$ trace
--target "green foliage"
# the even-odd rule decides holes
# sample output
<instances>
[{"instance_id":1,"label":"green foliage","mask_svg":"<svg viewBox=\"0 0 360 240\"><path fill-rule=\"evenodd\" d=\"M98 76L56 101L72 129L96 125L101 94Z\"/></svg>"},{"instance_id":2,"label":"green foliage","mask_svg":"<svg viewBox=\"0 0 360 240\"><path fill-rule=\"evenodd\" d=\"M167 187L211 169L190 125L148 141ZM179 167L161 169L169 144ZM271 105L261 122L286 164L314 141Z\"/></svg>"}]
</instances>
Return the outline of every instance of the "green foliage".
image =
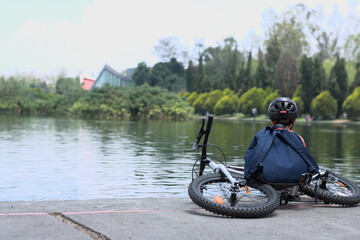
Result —
<instances>
[{"instance_id":1,"label":"green foliage","mask_svg":"<svg viewBox=\"0 0 360 240\"><path fill-rule=\"evenodd\" d=\"M346 112L348 117L352 119L356 119L360 118L360 87L356 87L352 93L347 97L342 106L343 111Z\"/></svg>"},{"instance_id":2,"label":"green foliage","mask_svg":"<svg viewBox=\"0 0 360 240\"><path fill-rule=\"evenodd\" d=\"M56 93L59 94L72 93L76 92L80 92L84 89L82 89L80 83L79 78L61 78L57 80L56 85Z\"/></svg>"},{"instance_id":3,"label":"green foliage","mask_svg":"<svg viewBox=\"0 0 360 240\"><path fill-rule=\"evenodd\" d=\"M215 90L211 92L210 92L206 101L204 105L205 109L210 113L214 113L214 108L217 103L223 96L223 94L221 90Z\"/></svg>"},{"instance_id":4,"label":"green foliage","mask_svg":"<svg viewBox=\"0 0 360 240\"><path fill-rule=\"evenodd\" d=\"M192 61L190 61L188 67L186 71L186 90L189 92L193 92L197 90L198 86L199 85L195 82L196 70L194 66Z\"/></svg>"},{"instance_id":5,"label":"green foliage","mask_svg":"<svg viewBox=\"0 0 360 240\"><path fill-rule=\"evenodd\" d=\"M98 89L94 89L90 94L82 98L77 102L74 105L71 111L74 115L87 118L114 119L132 119L136 120L141 119L185 119L191 117L194 109L177 96L165 90L158 87L151 87L145 84L139 87L127 87L123 88L117 87L103 87Z\"/></svg>"},{"instance_id":6,"label":"green foliage","mask_svg":"<svg viewBox=\"0 0 360 240\"><path fill-rule=\"evenodd\" d=\"M78 79L62 78L57 81L56 88L51 88L44 83L36 82L30 82L24 79L11 77L7 79L0 76L0 112L11 113L19 115L71 116L100 119L186 119L192 117L194 110L189 104L176 95L158 87L151 87L145 84L139 87L128 87L124 88L116 87L112 87L107 85L101 88L96 88L92 91L88 92L80 88Z\"/></svg>"},{"instance_id":7,"label":"green foliage","mask_svg":"<svg viewBox=\"0 0 360 240\"><path fill-rule=\"evenodd\" d=\"M186 87L185 78L185 71L183 66L182 63L177 62L176 58L172 58L169 62L160 62L154 65L150 74L149 81L150 86L157 86L162 88L166 88L167 90L175 92L185 88Z\"/></svg>"},{"instance_id":8,"label":"green foliage","mask_svg":"<svg viewBox=\"0 0 360 240\"><path fill-rule=\"evenodd\" d=\"M205 108L205 103L207 100L209 96L209 93L201 93L198 97L193 103L192 105L194 108L196 113L201 113L199 114L205 115L208 110L208 109Z\"/></svg>"},{"instance_id":9,"label":"green foliage","mask_svg":"<svg viewBox=\"0 0 360 240\"><path fill-rule=\"evenodd\" d=\"M217 103L214 108L214 111L216 115L228 114L232 114L236 112L237 108L237 106L239 103L239 98L235 95L225 95L227 96L223 96Z\"/></svg>"},{"instance_id":10,"label":"green foliage","mask_svg":"<svg viewBox=\"0 0 360 240\"><path fill-rule=\"evenodd\" d=\"M300 96L298 96L291 99L296 103L298 111L298 116L302 116L301 115L304 111L304 102Z\"/></svg>"},{"instance_id":11,"label":"green foliage","mask_svg":"<svg viewBox=\"0 0 360 240\"><path fill-rule=\"evenodd\" d=\"M257 108L258 112L259 113L263 113L263 104L266 97L265 95L265 91L263 89L254 87L245 93L240 97L239 106L238 108L240 112L246 115L251 115L252 111L253 108Z\"/></svg>"},{"instance_id":12,"label":"green foliage","mask_svg":"<svg viewBox=\"0 0 360 240\"><path fill-rule=\"evenodd\" d=\"M204 68L204 74L209 78L208 83L209 81L210 86L214 86L218 89L222 89L229 88L233 90L241 87L241 83L237 81L239 80L239 74L242 64L244 61L243 55L238 49L238 45L235 39L230 37L225 39L223 46L211 47L208 48L203 52L204 62L199 62L199 72L201 72L200 66ZM202 57L199 59L202 60Z\"/></svg>"},{"instance_id":13,"label":"green foliage","mask_svg":"<svg viewBox=\"0 0 360 240\"><path fill-rule=\"evenodd\" d=\"M268 108L270 104L275 98L279 98L280 96L278 92L278 90L275 91L271 93L267 94L266 93L266 97L262 104L262 112L264 113L268 113Z\"/></svg>"},{"instance_id":14,"label":"green foliage","mask_svg":"<svg viewBox=\"0 0 360 240\"><path fill-rule=\"evenodd\" d=\"M258 60L258 65L256 69L255 79L255 83L257 87L265 88L270 87L272 87L272 85L270 81L269 82L269 77L266 70L264 60L263 54L260 48L259 47Z\"/></svg>"},{"instance_id":15,"label":"green foliage","mask_svg":"<svg viewBox=\"0 0 360 240\"><path fill-rule=\"evenodd\" d=\"M186 102L190 104L190 105L194 105L193 104L195 101L199 96L200 95L196 92L193 92L189 95L188 96L186 100Z\"/></svg>"},{"instance_id":16,"label":"green foliage","mask_svg":"<svg viewBox=\"0 0 360 240\"><path fill-rule=\"evenodd\" d=\"M301 96L303 89L302 91L302 86L300 83L293 94L292 98L298 97L302 97Z\"/></svg>"},{"instance_id":17,"label":"green foliage","mask_svg":"<svg viewBox=\"0 0 360 240\"><path fill-rule=\"evenodd\" d=\"M302 89L302 85L300 84L295 91L292 97L292 100L296 103L298 110L298 116L300 116L304 111L304 107L305 109L304 105L305 105L303 100L301 96L303 91Z\"/></svg>"},{"instance_id":18,"label":"green foliage","mask_svg":"<svg viewBox=\"0 0 360 240\"><path fill-rule=\"evenodd\" d=\"M251 71L252 61L252 53L250 50L248 57L244 74L243 79L243 87L245 91L247 90L254 85L253 79Z\"/></svg>"},{"instance_id":19,"label":"green foliage","mask_svg":"<svg viewBox=\"0 0 360 240\"><path fill-rule=\"evenodd\" d=\"M330 91L327 90L322 92L316 97L315 97L311 103L310 108L312 115L323 118L324 119L328 119L332 118L336 115L337 111L337 103L333 96L331 95Z\"/></svg>"},{"instance_id":20,"label":"green foliage","mask_svg":"<svg viewBox=\"0 0 360 240\"><path fill-rule=\"evenodd\" d=\"M145 62L140 62L142 63L139 63L132 77L136 85L139 86L146 83L147 84L149 84L150 73L150 69L147 66Z\"/></svg>"},{"instance_id":21,"label":"green foliage","mask_svg":"<svg viewBox=\"0 0 360 240\"><path fill-rule=\"evenodd\" d=\"M348 85L348 77L345 68L345 61L342 57L341 59L338 57L333 68L332 68L328 85L328 88L331 94L337 102L338 108L337 117L339 117L341 112L341 106L347 95Z\"/></svg>"},{"instance_id":22,"label":"green foliage","mask_svg":"<svg viewBox=\"0 0 360 240\"><path fill-rule=\"evenodd\" d=\"M316 90L313 85L313 77L314 67L313 63L312 58L310 58L305 55L301 58L300 72L301 74L300 79L300 83L302 86L302 93L300 96L304 99L305 107L305 111L309 113L310 105L310 104L312 100L317 94L315 94L315 90Z\"/></svg>"},{"instance_id":23,"label":"green foliage","mask_svg":"<svg viewBox=\"0 0 360 240\"><path fill-rule=\"evenodd\" d=\"M355 71L356 71L353 82L352 83L349 90L351 90L348 92L353 92L353 91L355 88L360 86L360 62L358 62L355 67Z\"/></svg>"}]
</instances>

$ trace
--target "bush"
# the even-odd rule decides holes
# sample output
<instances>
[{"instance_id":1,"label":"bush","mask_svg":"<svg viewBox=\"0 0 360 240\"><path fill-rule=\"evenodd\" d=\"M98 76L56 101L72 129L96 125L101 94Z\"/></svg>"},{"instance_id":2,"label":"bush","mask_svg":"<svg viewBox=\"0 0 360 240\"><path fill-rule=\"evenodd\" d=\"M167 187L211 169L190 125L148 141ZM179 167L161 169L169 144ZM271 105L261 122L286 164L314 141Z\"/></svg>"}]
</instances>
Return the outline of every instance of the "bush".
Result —
<instances>
[{"instance_id":1,"label":"bush","mask_svg":"<svg viewBox=\"0 0 360 240\"><path fill-rule=\"evenodd\" d=\"M223 97L217 102L217 103L214 108L214 111L216 115L228 114L232 114L236 112L238 104L239 104L239 98L235 95L227 95Z\"/></svg>"},{"instance_id":2,"label":"bush","mask_svg":"<svg viewBox=\"0 0 360 240\"><path fill-rule=\"evenodd\" d=\"M208 97L204 105L206 110L210 113L214 113L214 108L217 103L223 96L223 94L221 90L215 90L211 92L210 92Z\"/></svg>"},{"instance_id":3,"label":"bush","mask_svg":"<svg viewBox=\"0 0 360 240\"><path fill-rule=\"evenodd\" d=\"M253 108L257 108L259 114L264 112L263 109L263 104L266 97L265 92L262 88L257 88L255 87L249 90L240 97L238 108L240 112L246 115L250 115L252 114L252 110Z\"/></svg>"},{"instance_id":4,"label":"bush","mask_svg":"<svg viewBox=\"0 0 360 240\"><path fill-rule=\"evenodd\" d=\"M321 92L318 96L313 99L310 106L310 110L313 116L320 117L324 119L328 119L332 118L336 115L337 111L337 104L336 100L332 97L331 93L328 90Z\"/></svg>"},{"instance_id":5,"label":"bush","mask_svg":"<svg viewBox=\"0 0 360 240\"><path fill-rule=\"evenodd\" d=\"M268 94L264 101L263 100L262 108L263 113L267 113L268 112L268 108L271 102L275 99L280 97L279 92L278 94L278 90L277 90L273 92L269 94Z\"/></svg>"},{"instance_id":6,"label":"bush","mask_svg":"<svg viewBox=\"0 0 360 240\"><path fill-rule=\"evenodd\" d=\"M291 99L296 103L298 111L298 117L300 117L304 110L304 102L300 96L298 96Z\"/></svg>"},{"instance_id":7,"label":"bush","mask_svg":"<svg viewBox=\"0 0 360 240\"><path fill-rule=\"evenodd\" d=\"M208 98L209 94L210 93L201 93L195 101L194 101L192 105L194 108L196 113L198 113L204 115L206 114L207 109L205 109L205 103Z\"/></svg>"},{"instance_id":8,"label":"bush","mask_svg":"<svg viewBox=\"0 0 360 240\"><path fill-rule=\"evenodd\" d=\"M347 116L351 119L355 119L354 120L360 117L360 87L356 87L353 92L347 97L342 106L343 111L346 112Z\"/></svg>"},{"instance_id":9,"label":"bush","mask_svg":"<svg viewBox=\"0 0 360 240\"><path fill-rule=\"evenodd\" d=\"M186 98L186 102L188 102L191 106L194 102L198 97L199 96L197 92L193 92Z\"/></svg>"}]
</instances>

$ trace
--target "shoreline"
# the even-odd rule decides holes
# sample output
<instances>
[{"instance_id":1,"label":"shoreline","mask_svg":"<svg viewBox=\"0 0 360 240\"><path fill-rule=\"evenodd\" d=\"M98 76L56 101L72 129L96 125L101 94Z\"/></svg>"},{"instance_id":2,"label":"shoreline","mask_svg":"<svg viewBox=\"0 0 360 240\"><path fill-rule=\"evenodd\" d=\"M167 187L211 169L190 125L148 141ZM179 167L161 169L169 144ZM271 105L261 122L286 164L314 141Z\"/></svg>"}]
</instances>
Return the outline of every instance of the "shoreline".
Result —
<instances>
[{"instance_id":1,"label":"shoreline","mask_svg":"<svg viewBox=\"0 0 360 240\"><path fill-rule=\"evenodd\" d=\"M303 123L311 125L312 124L329 124L348 125L360 125L360 121L355 121L348 119L343 119L323 120L318 120L306 121L305 118L301 117L296 120L296 123ZM269 119L263 116L258 117L254 119L253 117L249 117L229 116L217 116L213 115L215 119L219 120L232 121L239 121L266 122L270 123ZM198 116L194 118L203 118L200 116Z\"/></svg>"}]
</instances>

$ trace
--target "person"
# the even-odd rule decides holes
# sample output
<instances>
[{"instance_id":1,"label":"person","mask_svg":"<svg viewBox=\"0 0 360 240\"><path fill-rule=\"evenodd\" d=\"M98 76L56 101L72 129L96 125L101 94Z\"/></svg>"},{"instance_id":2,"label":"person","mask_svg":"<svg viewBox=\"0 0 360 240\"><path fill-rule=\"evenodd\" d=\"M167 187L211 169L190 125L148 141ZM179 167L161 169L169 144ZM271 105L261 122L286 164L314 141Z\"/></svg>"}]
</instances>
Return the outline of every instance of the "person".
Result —
<instances>
[{"instance_id":1,"label":"person","mask_svg":"<svg viewBox=\"0 0 360 240\"><path fill-rule=\"evenodd\" d=\"M298 183L302 174L307 173L318 172L319 170L317 163L307 148L303 138L292 130L297 118L298 112L296 103L289 98L285 97L281 97L273 100L268 107L268 116L272 123L272 127L267 126L256 134L251 143L245 155L245 165L244 172L247 179L255 178L270 183Z\"/></svg>"}]
</instances>

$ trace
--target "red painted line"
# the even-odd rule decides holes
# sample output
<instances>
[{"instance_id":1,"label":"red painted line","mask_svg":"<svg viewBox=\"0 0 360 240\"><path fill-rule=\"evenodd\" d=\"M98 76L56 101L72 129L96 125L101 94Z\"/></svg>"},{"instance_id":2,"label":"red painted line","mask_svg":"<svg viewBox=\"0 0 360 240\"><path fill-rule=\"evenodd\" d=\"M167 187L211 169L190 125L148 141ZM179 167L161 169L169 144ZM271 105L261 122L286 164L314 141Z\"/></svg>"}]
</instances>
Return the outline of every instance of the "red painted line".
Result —
<instances>
[{"instance_id":1,"label":"red painted line","mask_svg":"<svg viewBox=\"0 0 360 240\"><path fill-rule=\"evenodd\" d=\"M36 212L38 213L34 212L36 213L0 213L0 216L26 216L41 215L49 215L49 213L41 212Z\"/></svg>"},{"instance_id":2,"label":"red painted line","mask_svg":"<svg viewBox=\"0 0 360 240\"><path fill-rule=\"evenodd\" d=\"M86 214L92 214L111 213L147 213L166 212L177 212L196 211L206 211L203 209L187 209L185 210L133 210L113 211L90 211L70 212L62 212L62 214L67 215ZM0 216L27 216L44 215L48 215L51 213L41 212L36 212L32 213L0 213Z\"/></svg>"},{"instance_id":3,"label":"red painted line","mask_svg":"<svg viewBox=\"0 0 360 240\"><path fill-rule=\"evenodd\" d=\"M74 212L63 212L62 214L66 215L79 214L91 214L108 213L147 213L166 212L177 212L196 211L206 211L203 209L190 209L182 210L178 209L180 210L131 210L113 211L92 211Z\"/></svg>"}]
</instances>

